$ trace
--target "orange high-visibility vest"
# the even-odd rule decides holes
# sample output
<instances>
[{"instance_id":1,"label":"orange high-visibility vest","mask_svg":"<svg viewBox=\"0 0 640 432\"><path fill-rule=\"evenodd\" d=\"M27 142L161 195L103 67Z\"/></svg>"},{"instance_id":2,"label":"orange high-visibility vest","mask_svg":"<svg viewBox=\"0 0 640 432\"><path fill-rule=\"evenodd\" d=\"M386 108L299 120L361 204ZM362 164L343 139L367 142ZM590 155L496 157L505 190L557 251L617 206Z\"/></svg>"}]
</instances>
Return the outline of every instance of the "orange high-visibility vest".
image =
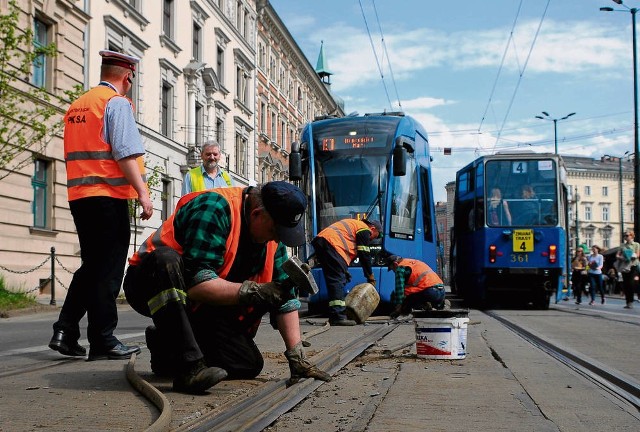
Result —
<instances>
[{"instance_id":1,"label":"orange high-visibility vest","mask_svg":"<svg viewBox=\"0 0 640 432\"><path fill-rule=\"evenodd\" d=\"M356 234L363 230L370 231L368 225L360 220L352 219L343 219L331 225L320 232L317 236L324 238L327 242L333 246L336 251L345 261L348 266L357 256Z\"/></svg>"},{"instance_id":2,"label":"orange high-visibility vest","mask_svg":"<svg viewBox=\"0 0 640 432\"><path fill-rule=\"evenodd\" d=\"M203 193L216 193L224 197L229 204L231 211L231 229L226 242L226 249L223 260L223 265L215 271L223 280L228 274L235 260L239 244L241 225L242 200L244 188L240 187L231 188L220 188L186 194L180 199L173 214L150 236L144 242L139 249L129 260L130 265L138 265L146 254L153 252L157 247L164 246L170 247L182 256L183 248L175 239L174 226L174 220L175 216L185 204ZM273 269L275 254L278 244L274 241L269 241L266 246L267 247L265 264L261 272L249 279L259 282L271 282L273 275Z\"/></svg>"},{"instance_id":3,"label":"orange high-visibility vest","mask_svg":"<svg viewBox=\"0 0 640 432\"><path fill-rule=\"evenodd\" d=\"M413 259L404 258L399 262L398 266L408 267L411 268L411 274L405 282L405 296L416 293L439 284L442 286L443 282L441 279L426 263Z\"/></svg>"},{"instance_id":4,"label":"orange high-visibility vest","mask_svg":"<svg viewBox=\"0 0 640 432\"><path fill-rule=\"evenodd\" d=\"M106 86L97 86L86 93L72 103L64 118L65 125L64 132L64 156L66 163L68 195L69 201L96 196L106 196L122 199L132 199L138 196L135 190L126 179L117 162L112 155L112 146L102 139L104 113L109 100L119 94L111 88ZM143 181L146 181L143 157L139 156L137 160Z\"/></svg>"}]
</instances>

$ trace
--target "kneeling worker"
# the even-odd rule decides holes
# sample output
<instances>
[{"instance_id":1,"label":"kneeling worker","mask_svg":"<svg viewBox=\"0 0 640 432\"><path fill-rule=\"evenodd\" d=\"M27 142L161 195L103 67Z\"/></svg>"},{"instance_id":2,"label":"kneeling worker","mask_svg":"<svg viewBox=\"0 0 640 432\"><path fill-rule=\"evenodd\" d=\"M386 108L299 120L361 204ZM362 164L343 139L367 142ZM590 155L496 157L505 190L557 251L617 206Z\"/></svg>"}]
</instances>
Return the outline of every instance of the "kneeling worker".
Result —
<instances>
[{"instance_id":1,"label":"kneeling worker","mask_svg":"<svg viewBox=\"0 0 640 432\"><path fill-rule=\"evenodd\" d=\"M348 219L344 219L334 223L323 230L311 241L323 272L329 297L329 324L336 326L351 326L356 325L356 321L347 319L346 310L344 287L351 278L347 268L351 262L358 257L360 261L364 274L368 282L375 286L376 282L372 270L369 245L370 241L378 237L382 232L381 222L375 221Z\"/></svg>"},{"instance_id":2,"label":"kneeling worker","mask_svg":"<svg viewBox=\"0 0 640 432\"><path fill-rule=\"evenodd\" d=\"M440 310L445 308L445 291L443 283L441 279L427 264L416 259L404 258L396 255L392 255L387 258L388 271L395 271L395 290L392 296L392 303L395 307L389 317L396 318L401 315L407 315L411 313L412 309L424 309L427 302L436 309Z\"/></svg>"},{"instance_id":3,"label":"kneeling worker","mask_svg":"<svg viewBox=\"0 0 640 432\"><path fill-rule=\"evenodd\" d=\"M286 245L297 246L304 242L304 228L300 222L308 201L300 188L285 182L275 181L254 187L221 188L187 194L178 203L174 214L153 234L145 242L131 259L124 285L126 297L136 311L153 319L154 325L147 328L146 334L153 373L174 376L173 386L175 391L194 394L201 393L225 378L252 379L261 372L264 361L253 339L263 316L270 312L272 326L279 331L284 343L291 373L290 385L307 376L327 381L332 378L305 359L302 347L298 311L300 303L292 289L284 289L279 282L288 277L281 267L287 259Z\"/></svg>"}]
</instances>

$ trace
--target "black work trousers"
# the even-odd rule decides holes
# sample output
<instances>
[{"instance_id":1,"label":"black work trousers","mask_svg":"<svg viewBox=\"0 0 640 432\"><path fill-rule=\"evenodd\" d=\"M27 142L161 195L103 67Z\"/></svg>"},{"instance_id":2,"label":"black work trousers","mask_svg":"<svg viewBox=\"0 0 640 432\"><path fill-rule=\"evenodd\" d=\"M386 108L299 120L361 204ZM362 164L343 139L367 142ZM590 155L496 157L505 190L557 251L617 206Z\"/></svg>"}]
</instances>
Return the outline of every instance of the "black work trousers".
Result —
<instances>
[{"instance_id":1,"label":"black work trousers","mask_svg":"<svg viewBox=\"0 0 640 432\"><path fill-rule=\"evenodd\" d=\"M195 338L187 313L187 305L175 296L175 291L181 291L186 296L185 284L183 276L183 264L182 257L174 249L167 247L160 247L150 253L145 255L139 265L129 266L124 282L124 289L127 300L134 310L141 314L152 318L166 352L171 358L169 364L176 364L181 365L202 359L203 355ZM156 300L163 297L163 293L169 293L170 299L166 301L154 311L150 310L149 301L154 299L153 305L160 305Z\"/></svg>"},{"instance_id":2,"label":"black work trousers","mask_svg":"<svg viewBox=\"0 0 640 432\"><path fill-rule=\"evenodd\" d=\"M344 260L337 252L333 246L322 237L317 237L311 241L323 272L329 298L330 316L330 320L341 320L346 319L344 298L345 299L344 287L347 283L348 267Z\"/></svg>"},{"instance_id":3,"label":"black work trousers","mask_svg":"<svg viewBox=\"0 0 640 432\"><path fill-rule=\"evenodd\" d=\"M638 271L636 266L632 266L629 272L622 272L623 280L623 291L625 296L625 300L627 304L633 303L634 299L634 294L639 281L635 279L638 275Z\"/></svg>"},{"instance_id":4,"label":"black work trousers","mask_svg":"<svg viewBox=\"0 0 640 432\"><path fill-rule=\"evenodd\" d=\"M71 201L69 204L78 235L82 262L80 267L73 276L57 322L53 324L54 331L62 330L74 341L80 337L79 323L86 312L88 321L87 335L91 349L98 351L108 350L120 343L113 334L118 322L116 300L121 287L130 239L130 230L128 206L127 200L108 197L90 197Z\"/></svg>"}]
</instances>

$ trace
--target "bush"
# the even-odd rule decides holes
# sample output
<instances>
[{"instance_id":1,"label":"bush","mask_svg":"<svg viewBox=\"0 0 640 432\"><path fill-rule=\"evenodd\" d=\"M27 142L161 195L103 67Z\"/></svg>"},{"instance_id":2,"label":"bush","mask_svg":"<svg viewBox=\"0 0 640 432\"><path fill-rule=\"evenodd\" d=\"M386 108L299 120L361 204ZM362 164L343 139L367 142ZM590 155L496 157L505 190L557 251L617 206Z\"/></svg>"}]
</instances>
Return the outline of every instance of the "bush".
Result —
<instances>
[{"instance_id":1,"label":"bush","mask_svg":"<svg viewBox=\"0 0 640 432\"><path fill-rule=\"evenodd\" d=\"M4 276L0 274L0 311L5 310L19 309L35 305L36 303L35 296L22 292L11 291L6 285Z\"/></svg>"}]
</instances>

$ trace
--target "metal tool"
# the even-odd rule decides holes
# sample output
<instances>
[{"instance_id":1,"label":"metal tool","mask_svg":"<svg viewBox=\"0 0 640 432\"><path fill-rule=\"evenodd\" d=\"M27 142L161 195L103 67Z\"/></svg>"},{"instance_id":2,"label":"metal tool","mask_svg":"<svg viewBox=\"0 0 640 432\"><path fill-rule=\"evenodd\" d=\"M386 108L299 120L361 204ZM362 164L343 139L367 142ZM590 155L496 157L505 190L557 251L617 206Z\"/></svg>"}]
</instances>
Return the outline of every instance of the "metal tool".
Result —
<instances>
[{"instance_id":1,"label":"metal tool","mask_svg":"<svg viewBox=\"0 0 640 432\"><path fill-rule=\"evenodd\" d=\"M311 270L308 264L301 262L297 257L293 256L282 265L282 269L290 277L283 282L283 284L297 287L301 296L313 295L318 292L318 287L311 273Z\"/></svg>"}]
</instances>

